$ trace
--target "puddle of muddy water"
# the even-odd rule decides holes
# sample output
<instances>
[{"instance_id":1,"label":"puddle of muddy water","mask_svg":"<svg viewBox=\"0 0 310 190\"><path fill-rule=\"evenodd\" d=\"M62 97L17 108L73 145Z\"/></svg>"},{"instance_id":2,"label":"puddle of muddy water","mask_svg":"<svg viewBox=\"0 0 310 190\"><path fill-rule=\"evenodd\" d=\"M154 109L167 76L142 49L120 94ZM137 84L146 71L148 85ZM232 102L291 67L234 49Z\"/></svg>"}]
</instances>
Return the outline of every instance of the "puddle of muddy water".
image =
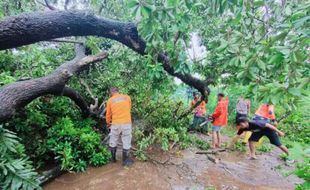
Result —
<instances>
[{"instance_id":1,"label":"puddle of muddy water","mask_svg":"<svg viewBox=\"0 0 310 190\"><path fill-rule=\"evenodd\" d=\"M160 177L160 173L156 167L152 164L147 162L140 162L135 164L130 168L126 169L121 166L120 163L114 164L110 164L106 166L98 168L90 168L84 173L68 173L61 176L46 185L45 185L44 189L49 190L71 190L79 190L90 189L88 190L97 189L112 189L125 190L131 189L144 190L146 189L151 190L166 189L170 189L170 185L164 180Z\"/></svg>"}]
</instances>

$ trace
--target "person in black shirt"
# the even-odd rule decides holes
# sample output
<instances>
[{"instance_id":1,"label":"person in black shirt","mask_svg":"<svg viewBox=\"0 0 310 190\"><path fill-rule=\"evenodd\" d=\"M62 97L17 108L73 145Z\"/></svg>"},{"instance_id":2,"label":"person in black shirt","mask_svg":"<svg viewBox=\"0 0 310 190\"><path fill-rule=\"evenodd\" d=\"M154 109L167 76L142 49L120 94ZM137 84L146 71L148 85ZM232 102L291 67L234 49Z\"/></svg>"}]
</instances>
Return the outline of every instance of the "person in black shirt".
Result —
<instances>
[{"instance_id":1,"label":"person in black shirt","mask_svg":"<svg viewBox=\"0 0 310 190\"><path fill-rule=\"evenodd\" d=\"M256 120L248 121L246 117L245 119L243 116L243 118L239 118L236 123L238 131L237 134L232 140L229 146L227 147L232 147L240 137L241 134L246 131L251 131L252 135L250 136L249 141L250 155L251 159L256 159L255 153L256 149L255 146L255 142L258 142L261 137L266 136L270 141L270 143L278 147L284 152L288 155L289 153L287 147L281 144L279 137L280 136L284 136L284 133L266 121L262 120Z\"/></svg>"}]
</instances>

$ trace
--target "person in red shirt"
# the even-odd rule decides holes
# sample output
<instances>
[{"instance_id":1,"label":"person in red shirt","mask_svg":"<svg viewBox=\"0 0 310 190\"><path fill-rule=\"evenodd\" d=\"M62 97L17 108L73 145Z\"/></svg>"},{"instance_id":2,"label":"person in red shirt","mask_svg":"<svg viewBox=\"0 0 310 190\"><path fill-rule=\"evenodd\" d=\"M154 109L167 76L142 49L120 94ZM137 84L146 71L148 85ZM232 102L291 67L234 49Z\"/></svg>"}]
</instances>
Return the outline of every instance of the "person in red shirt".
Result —
<instances>
[{"instance_id":1,"label":"person in red shirt","mask_svg":"<svg viewBox=\"0 0 310 190\"><path fill-rule=\"evenodd\" d=\"M200 127L199 125L205 121L206 109L206 103L207 102L203 101L194 109L193 110L194 117L193 119L193 123L192 125L195 130L201 130L201 133L202 132L206 132L207 134L208 130L207 125L204 125L202 129L200 129ZM199 93L195 92L193 94L193 98L194 98L191 103L191 108L193 108L197 102L201 100L201 97L197 94Z\"/></svg>"},{"instance_id":2,"label":"person in red shirt","mask_svg":"<svg viewBox=\"0 0 310 190\"><path fill-rule=\"evenodd\" d=\"M212 142L213 140L212 147L215 148L219 148L221 145L221 136L220 132L221 128L227 125L228 115L228 97L225 97L223 93L219 93L218 96L218 102L214 112L212 115L213 120L212 133Z\"/></svg>"}]
</instances>

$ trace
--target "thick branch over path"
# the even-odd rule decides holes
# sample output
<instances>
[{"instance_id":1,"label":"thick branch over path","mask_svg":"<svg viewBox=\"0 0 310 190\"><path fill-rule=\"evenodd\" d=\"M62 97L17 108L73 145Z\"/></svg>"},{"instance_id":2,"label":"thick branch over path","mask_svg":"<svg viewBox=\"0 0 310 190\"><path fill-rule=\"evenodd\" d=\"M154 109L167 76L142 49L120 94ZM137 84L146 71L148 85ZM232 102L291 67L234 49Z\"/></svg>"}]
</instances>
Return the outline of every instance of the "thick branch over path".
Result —
<instances>
[{"instance_id":1,"label":"thick branch over path","mask_svg":"<svg viewBox=\"0 0 310 190\"><path fill-rule=\"evenodd\" d=\"M119 21L102 18L97 17L91 13L82 11L50 11L48 12L38 12L27 14L22 14L18 16L9 17L0 22L0 50L26 45L45 40L50 40L56 38L72 36L86 36L93 35L107 38L115 40L125 45L142 55L144 55L146 45L143 39L139 36L136 25L130 22L119 22ZM165 70L171 75L180 79L185 83L199 90L206 99L209 90L206 82L187 74L176 73L174 69L169 63L169 58L163 53L158 56L159 61L163 64Z\"/></svg>"},{"instance_id":2,"label":"thick branch over path","mask_svg":"<svg viewBox=\"0 0 310 190\"><path fill-rule=\"evenodd\" d=\"M45 40L48 40L56 38L72 36L87 36L94 35L112 39L118 41L141 54L144 54L145 44L143 40L138 35L137 29L135 24L130 22L126 23L113 20L100 18L88 12L80 11L50 11L46 12L38 12L9 17L0 22L0 50L2 50L30 44Z\"/></svg>"},{"instance_id":3,"label":"thick branch over path","mask_svg":"<svg viewBox=\"0 0 310 190\"><path fill-rule=\"evenodd\" d=\"M71 88L65 87L66 83L72 75L78 73L84 68L91 64L99 61L107 57L107 53L103 52L93 56L85 56L84 49L82 45L78 45L76 49L76 57L72 60L65 63L59 67L52 73L44 77L39 78L30 80L16 82L16 83L6 85L0 88L0 121L4 121L14 115L16 109L20 108L26 105L36 98L47 94L60 95L68 97L72 99L81 109L83 114L85 115L89 114L89 109L87 105L79 94Z\"/></svg>"}]
</instances>

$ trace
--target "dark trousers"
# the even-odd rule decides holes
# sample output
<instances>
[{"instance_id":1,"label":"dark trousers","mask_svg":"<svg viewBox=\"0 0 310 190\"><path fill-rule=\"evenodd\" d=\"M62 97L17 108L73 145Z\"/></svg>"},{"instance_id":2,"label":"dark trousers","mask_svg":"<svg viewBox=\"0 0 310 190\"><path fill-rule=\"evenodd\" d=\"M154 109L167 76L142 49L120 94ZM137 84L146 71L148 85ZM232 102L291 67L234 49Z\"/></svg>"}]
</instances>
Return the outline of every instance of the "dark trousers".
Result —
<instances>
[{"instance_id":1,"label":"dark trousers","mask_svg":"<svg viewBox=\"0 0 310 190\"><path fill-rule=\"evenodd\" d=\"M204 124L206 125L201 126L199 125L205 121L205 117L194 116L193 120L192 129L193 130L201 132L208 132L208 123Z\"/></svg>"}]
</instances>

